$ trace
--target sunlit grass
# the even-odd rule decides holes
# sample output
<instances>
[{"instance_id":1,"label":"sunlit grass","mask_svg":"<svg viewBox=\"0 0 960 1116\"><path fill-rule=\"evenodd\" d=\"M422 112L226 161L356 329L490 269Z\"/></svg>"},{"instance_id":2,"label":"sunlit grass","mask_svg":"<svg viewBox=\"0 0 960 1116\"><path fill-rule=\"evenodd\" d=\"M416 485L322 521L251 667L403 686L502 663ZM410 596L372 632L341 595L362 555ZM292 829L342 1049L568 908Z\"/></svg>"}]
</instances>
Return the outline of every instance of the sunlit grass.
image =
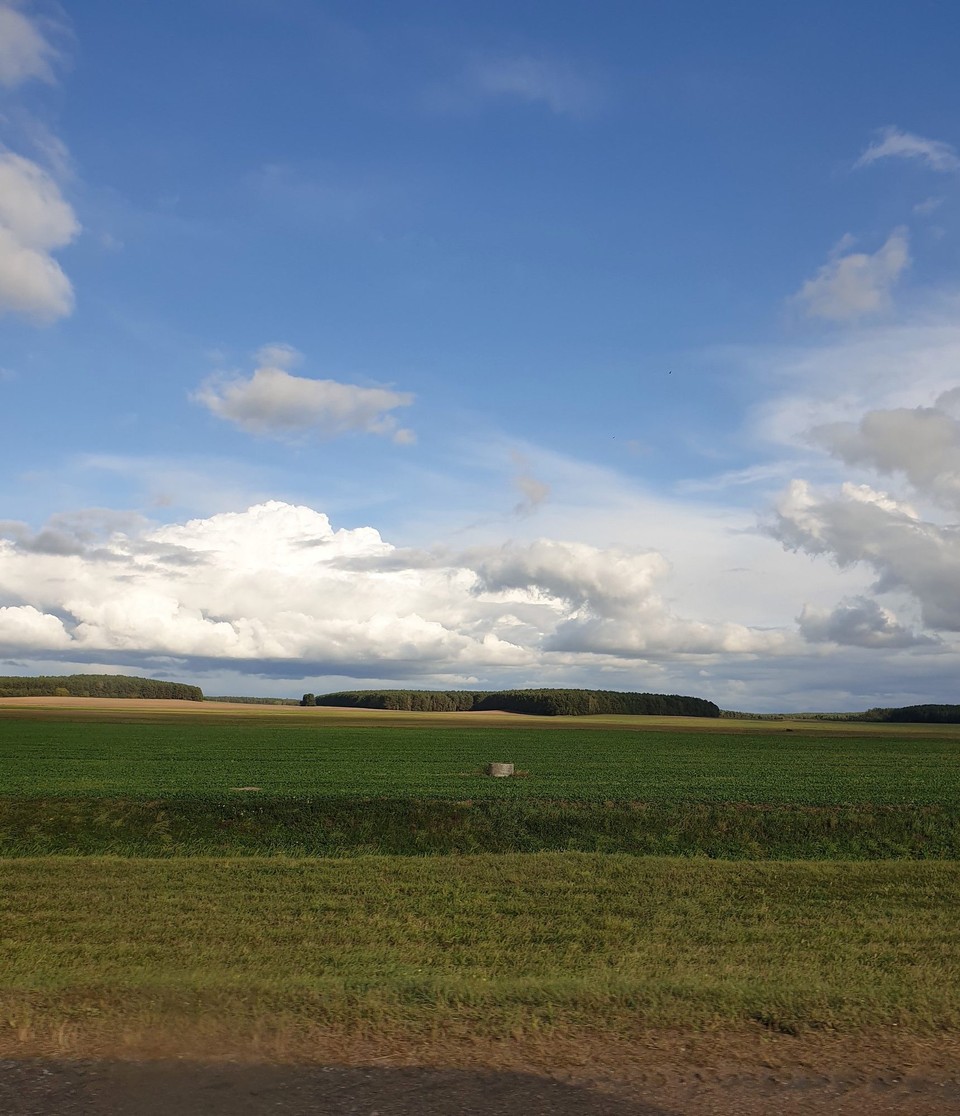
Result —
<instances>
[{"instance_id":1,"label":"sunlit grass","mask_svg":"<svg viewBox=\"0 0 960 1116\"><path fill-rule=\"evenodd\" d=\"M435 1027L456 1019L488 1034L500 1027L706 1027L759 1023L777 1029L899 1027L920 1031L960 1026L960 866L953 864L739 864L568 854L450 859L359 858L348 861L51 859L0 861L0 1006L11 1027L29 1016L35 1025L101 1013L160 1022L216 1009L263 1023L273 1017L338 1027Z\"/></svg>"}]
</instances>

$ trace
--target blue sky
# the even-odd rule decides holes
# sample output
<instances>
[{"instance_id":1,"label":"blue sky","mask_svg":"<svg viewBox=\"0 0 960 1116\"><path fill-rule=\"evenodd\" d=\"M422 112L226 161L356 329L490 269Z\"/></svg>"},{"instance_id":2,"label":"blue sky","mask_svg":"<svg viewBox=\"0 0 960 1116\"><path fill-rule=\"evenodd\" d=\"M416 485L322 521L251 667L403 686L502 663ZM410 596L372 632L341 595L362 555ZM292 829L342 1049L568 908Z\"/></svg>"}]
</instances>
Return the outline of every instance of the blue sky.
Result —
<instances>
[{"instance_id":1,"label":"blue sky","mask_svg":"<svg viewBox=\"0 0 960 1116\"><path fill-rule=\"evenodd\" d=\"M960 92L953 58L960 17L944 4L396 4L221 0L166 4L0 2L0 470L0 673L120 670L200 682L207 692L294 695L348 685L587 685L700 693L731 709L835 709L956 698L960 587L960 290L956 244L960 212Z\"/></svg>"}]
</instances>

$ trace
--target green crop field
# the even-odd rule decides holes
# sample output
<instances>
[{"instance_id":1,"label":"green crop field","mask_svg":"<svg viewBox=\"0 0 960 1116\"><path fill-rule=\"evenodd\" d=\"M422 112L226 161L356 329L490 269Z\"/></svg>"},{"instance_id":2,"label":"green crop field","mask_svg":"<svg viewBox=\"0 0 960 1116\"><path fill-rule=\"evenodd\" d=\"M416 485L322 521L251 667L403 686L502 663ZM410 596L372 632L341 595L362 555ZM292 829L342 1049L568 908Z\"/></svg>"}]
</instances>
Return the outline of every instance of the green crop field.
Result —
<instances>
[{"instance_id":1,"label":"green crop field","mask_svg":"<svg viewBox=\"0 0 960 1116\"><path fill-rule=\"evenodd\" d=\"M411 725L378 724L356 725L246 722L220 723L180 717L175 723L143 724L120 721L0 720L3 794L85 796L198 796L222 794L237 786L255 786L267 794L299 795L440 797L449 799L506 798L826 804L960 804L960 732L918 737L886 725L868 735L782 733L772 726L764 733L603 729L572 724L531 728L515 721L508 727L433 726L425 713ZM499 781L482 776L483 765L490 760L514 761L523 777Z\"/></svg>"},{"instance_id":2,"label":"green crop field","mask_svg":"<svg viewBox=\"0 0 960 1116\"><path fill-rule=\"evenodd\" d=\"M199 714L153 723L127 722L121 715L76 721L49 718L0 720L3 773L0 800L0 852L9 855L75 854L168 855L320 855L465 853L564 850L777 859L951 858L960 856L960 743L955 730L918 736L885 725L869 734L710 730L701 722L682 722L675 731L617 721L597 723L435 723L430 713L395 721L249 717L223 721ZM497 781L482 774L490 759L514 761L521 775Z\"/></svg>"}]
</instances>

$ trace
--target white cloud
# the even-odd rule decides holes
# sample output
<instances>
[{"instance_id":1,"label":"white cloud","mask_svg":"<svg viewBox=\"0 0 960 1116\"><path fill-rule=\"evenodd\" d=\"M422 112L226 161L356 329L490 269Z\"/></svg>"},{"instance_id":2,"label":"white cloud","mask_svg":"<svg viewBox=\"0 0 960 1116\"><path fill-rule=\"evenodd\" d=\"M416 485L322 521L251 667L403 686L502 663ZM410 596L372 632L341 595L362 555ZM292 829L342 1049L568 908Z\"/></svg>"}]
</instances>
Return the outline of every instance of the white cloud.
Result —
<instances>
[{"instance_id":1,"label":"white cloud","mask_svg":"<svg viewBox=\"0 0 960 1116\"><path fill-rule=\"evenodd\" d=\"M283 439L293 438L311 433L323 438L330 438L353 432L362 432L390 437L399 444L409 444L415 440L414 432L398 426L392 411L413 403L413 394L385 388L367 388L327 379L321 380L293 375L285 369L299 362L300 354L290 346L273 344L258 353L260 364L250 378L226 378L218 375L209 379L193 394L193 399L207 407L212 413L250 433Z\"/></svg>"},{"instance_id":2,"label":"white cloud","mask_svg":"<svg viewBox=\"0 0 960 1116\"><path fill-rule=\"evenodd\" d=\"M314 671L359 676L486 673L519 670L534 672L552 661L568 665L580 653L610 657L612 661L762 650L773 646L773 637L738 625L691 622L675 615L656 591L670 571L661 554L547 540L451 553L398 549L371 528L333 530L326 516L306 507L270 502L236 513L138 530L134 524L86 543L75 531L63 545L44 545L50 527L29 537L9 526L0 544L0 599L16 602L7 610L4 647L104 660L110 654L141 661L167 655L194 662L221 661L259 672L271 664L287 664L287 677Z\"/></svg>"},{"instance_id":3,"label":"white cloud","mask_svg":"<svg viewBox=\"0 0 960 1116\"><path fill-rule=\"evenodd\" d=\"M73 291L69 280L50 253L70 243L81 229L71 206L65 201L53 179L34 162L13 153L0 152L0 309L23 314L41 321L49 321L69 314L73 306Z\"/></svg>"},{"instance_id":4,"label":"white cloud","mask_svg":"<svg viewBox=\"0 0 960 1116\"><path fill-rule=\"evenodd\" d=\"M56 651L70 647L71 640L62 622L58 617L42 613L33 606L0 607L0 648L8 652L21 653L41 650Z\"/></svg>"},{"instance_id":5,"label":"white cloud","mask_svg":"<svg viewBox=\"0 0 960 1116\"><path fill-rule=\"evenodd\" d=\"M32 78L48 81L54 80L51 65L56 56L56 52L34 23L15 7L7 3L0 3L0 85L12 88Z\"/></svg>"},{"instance_id":6,"label":"white cloud","mask_svg":"<svg viewBox=\"0 0 960 1116\"><path fill-rule=\"evenodd\" d=\"M513 98L546 105L554 114L578 117L587 115L597 107L599 98L595 87L569 65L559 61L525 55L487 59L475 65L472 76L473 81L480 93L488 96Z\"/></svg>"},{"instance_id":7,"label":"white cloud","mask_svg":"<svg viewBox=\"0 0 960 1116\"><path fill-rule=\"evenodd\" d=\"M874 254L860 253L839 254L822 266L815 277L806 281L793 298L809 316L839 322L853 321L889 309L892 287L910 263L908 235L904 227L893 231L885 243Z\"/></svg>"},{"instance_id":8,"label":"white cloud","mask_svg":"<svg viewBox=\"0 0 960 1116\"><path fill-rule=\"evenodd\" d=\"M932 169L939 172L950 173L960 171L960 157L952 146L944 142L921 137L890 126L880 131L880 138L865 150L855 165L859 167L867 166L881 159L890 158L920 159Z\"/></svg>"},{"instance_id":9,"label":"white cloud","mask_svg":"<svg viewBox=\"0 0 960 1116\"><path fill-rule=\"evenodd\" d=\"M881 409L911 408L928 403L957 385L960 366L960 297L943 296L900 321L858 325L826 340L795 347L742 348L723 355L740 374L752 374L758 399L748 416L746 436L763 443L790 446L793 458L810 448L810 429L836 422L859 422L866 412Z\"/></svg>"}]
</instances>

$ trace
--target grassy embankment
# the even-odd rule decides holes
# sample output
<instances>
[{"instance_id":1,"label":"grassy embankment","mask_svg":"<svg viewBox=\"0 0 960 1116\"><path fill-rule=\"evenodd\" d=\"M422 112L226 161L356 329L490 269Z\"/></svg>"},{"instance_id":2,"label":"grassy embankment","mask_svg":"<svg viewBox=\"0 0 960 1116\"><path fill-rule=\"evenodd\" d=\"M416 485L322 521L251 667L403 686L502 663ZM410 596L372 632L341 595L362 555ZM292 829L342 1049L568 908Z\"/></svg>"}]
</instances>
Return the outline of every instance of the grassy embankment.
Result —
<instances>
[{"instance_id":1,"label":"grassy embankment","mask_svg":"<svg viewBox=\"0 0 960 1116\"><path fill-rule=\"evenodd\" d=\"M732 723L656 725L637 721L586 724L467 718L440 724L440 714L331 717L260 708L249 717L169 716L141 709L110 718L49 713L0 718L4 851L0 868L0 1049L114 1046L137 1034L219 1038L237 1050L261 1049L266 1035L305 1051L320 1033L401 1037L408 1045L429 1037L606 1035L621 1041L650 1028L747 1028L955 1035L960 1031L960 871L957 852L960 746L956 730L871 726L868 732L787 731L783 723L745 732ZM489 759L511 759L529 775L496 782L478 774ZM368 856L370 852L447 853L476 849L502 852L472 856ZM256 858L261 853L336 852L340 859ZM68 851L129 853L129 858L27 855ZM625 856L622 851L686 852L684 859ZM609 853L521 852L573 846ZM227 854L222 860L185 855L203 851Z\"/></svg>"}]
</instances>

